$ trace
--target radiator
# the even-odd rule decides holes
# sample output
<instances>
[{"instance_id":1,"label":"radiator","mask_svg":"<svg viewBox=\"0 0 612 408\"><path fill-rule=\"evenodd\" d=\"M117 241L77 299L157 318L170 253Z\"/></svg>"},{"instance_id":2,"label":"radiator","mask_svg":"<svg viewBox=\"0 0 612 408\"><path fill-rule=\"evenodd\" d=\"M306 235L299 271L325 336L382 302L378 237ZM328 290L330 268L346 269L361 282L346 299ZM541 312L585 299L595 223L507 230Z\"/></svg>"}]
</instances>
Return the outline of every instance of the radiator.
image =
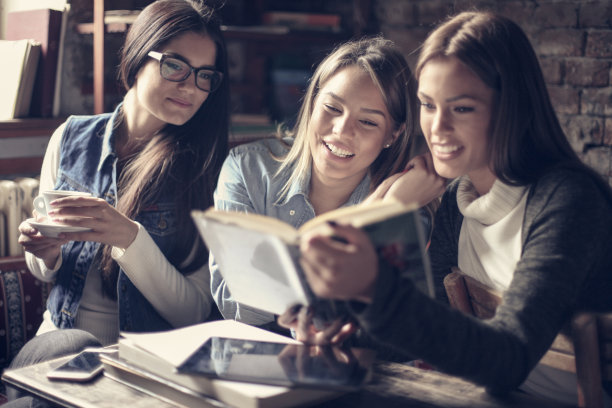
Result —
<instances>
[{"instance_id":1,"label":"radiator","mask_svg":"<svg viewBox=\"0 0 612 408\"><path fill-rule=\"evenodd\" d=\"M21 210L22 208L21 221L22 221L33 216L32 213L34 208L33 203L34 198L38 195L39 189L39 181L37 178L23 177L21 178L16 178L15 181L18 185L20 189L21 197Z\"/></svg>"},{"instance_id":2,"label":"radiator","mask_svg":"<svg viewBox=\"0 0 612 408\"><path fill-rule=\"evenodd\" d=\"M23 254L22 249L18 242L19 232L18 227L22 219L22 207L21 192L19 186L15 181L9 180L0 180L0 213L3 219L3 234L0 234L0 256L14 256Z\"/></svg>"}]
</instances>

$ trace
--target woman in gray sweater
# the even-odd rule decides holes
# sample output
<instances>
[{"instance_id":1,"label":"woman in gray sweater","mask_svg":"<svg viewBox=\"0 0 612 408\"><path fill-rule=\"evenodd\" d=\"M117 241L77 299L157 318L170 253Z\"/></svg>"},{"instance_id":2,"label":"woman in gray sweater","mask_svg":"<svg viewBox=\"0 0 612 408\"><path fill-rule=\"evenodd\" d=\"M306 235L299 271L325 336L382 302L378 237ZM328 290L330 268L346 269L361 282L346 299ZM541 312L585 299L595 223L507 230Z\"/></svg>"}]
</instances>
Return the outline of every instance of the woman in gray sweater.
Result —
<instances>
[{"instance_id":1,"label":"woman in gray sweater","mask_svg":"<svg viewBox=\"0 0 612 408\"><path fill-rule=\"evenodd\" d=\"M438 175L454 180L449 186L436 215L430 251L439 300L430 299L375 253L365 233L347 226L335 226L335 235L345 239L345 243L322 236L313 237L302 244L302 262L313 291L323 297L346 300L359 326L380 342L428 362L440 370L478 382L494 392L505 392L516 388L565 402L576 402L576 378L538 366L538 362L569 318L577 311L612 312L612 193L608 184L580 161L565 137L554 112L536 56L525 34L514 22L491 13L467 12L454 16L431 33L422 48L416 71L421 109L420 120ZM493 319L482 321L448 308L441 280L456 265L472 277L505 293ZM303 320L298 325L298 336L308 339Z\"/></svg>"}]
</instances>

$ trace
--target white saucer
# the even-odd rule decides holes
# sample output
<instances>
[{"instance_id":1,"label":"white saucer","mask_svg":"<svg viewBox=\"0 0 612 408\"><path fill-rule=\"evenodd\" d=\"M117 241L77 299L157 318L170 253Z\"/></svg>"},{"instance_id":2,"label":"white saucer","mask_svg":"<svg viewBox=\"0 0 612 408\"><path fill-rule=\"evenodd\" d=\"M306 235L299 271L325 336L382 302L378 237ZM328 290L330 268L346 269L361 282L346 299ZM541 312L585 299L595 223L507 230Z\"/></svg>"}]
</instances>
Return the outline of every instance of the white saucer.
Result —
<instances>
[{"instance_id":1,"label":"white saucer","mask_svg":"<svg viewBox=\"0 0 612 408\"><path fill-rule=\"evenodd\" d=\"M43 235L49 237L57 237L59 233L66 232L78 232L89 231L92 229L86 227L72 226L57 224L49 222L37 222L32 218L26 220L31 226L35 228Z\"/></svg>"}]
</instances>

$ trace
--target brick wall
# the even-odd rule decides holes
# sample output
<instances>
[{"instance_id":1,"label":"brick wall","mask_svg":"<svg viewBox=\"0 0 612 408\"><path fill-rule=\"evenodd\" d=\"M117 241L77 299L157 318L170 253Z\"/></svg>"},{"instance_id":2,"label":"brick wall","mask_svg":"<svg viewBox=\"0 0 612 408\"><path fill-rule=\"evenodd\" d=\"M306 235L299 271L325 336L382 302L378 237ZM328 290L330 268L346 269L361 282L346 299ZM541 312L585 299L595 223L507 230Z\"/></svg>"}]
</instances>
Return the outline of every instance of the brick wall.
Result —
<instances>
[{"instance_id":1,"label":"brick wall","mask_svg":"<svg viewBox=\"0 0 612 408\"><path fill-rule=\"evenodd\" d=\"M492 10L511 18L523 28L532 42L540 60L554 107L569 140L582 159L612 183L612 0L471 0L374 0L374 10L381 32L388 38L396 42L404 51L413 68L416 61L417 49L433 26L447 15L472 8Z\"/></svg>"}]
</instances>

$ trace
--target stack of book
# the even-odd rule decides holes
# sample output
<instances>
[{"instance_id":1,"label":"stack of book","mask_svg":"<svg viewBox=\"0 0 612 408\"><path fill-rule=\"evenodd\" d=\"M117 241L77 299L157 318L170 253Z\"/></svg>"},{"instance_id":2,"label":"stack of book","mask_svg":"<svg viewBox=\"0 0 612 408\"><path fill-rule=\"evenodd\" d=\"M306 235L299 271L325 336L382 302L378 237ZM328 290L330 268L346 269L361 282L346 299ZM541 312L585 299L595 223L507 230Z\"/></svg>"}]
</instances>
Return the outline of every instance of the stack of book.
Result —
<instances>
[{"instance_id":1,"label":"stack of book","mask_svg":"<svg viewBox=\"0 0 612 408\"><path fill-rule=\"evenodd\" d=\"M297 30L327 31L332 32L339 32L341 29L341 17L336 14L311 13L303 12L275 11L271 11L263 14L262 18L265 25L282 26Z\"/></svg>"},{"instance_id":2,"label":"stack of book","mask_svg":"<svg viewBox=\"0 0 612 408\"><path fill-rule=\"evenodd\" d=\"M68 11L43 8L39 9L15 11L7 13L6 22L6 40L16 41L29 39L39 43L39 57L37 63L28 63L36 79L28 77L27 81L33 81L32 90L27 91L33 95L30 103L24 100L20 110L15 117L29 116L34 117L53 117L56 103L56 91L58 83L59 64L61 64L62 45ZM5 61L12 61L7 58Z\"/></svg>"},{"instance_id":3,"label":"stack of book","mask_svg":"<svg viewBox=\"0 0 612 408\"><path fill-rule=\"evenodd\" d=\"M292 344L297 342L287 337L231 320L220 320L165 332L151 333L122 333L117 354L101 354L100 358L104 366L104 375L129 386L169 402L189 407L214 406L235 406L249 408L266 408L295 406L314 403L336 397L344 393L338 390L286 387L216 379L200 375L179 373L176 369L210 338L214 336Z\"/></svg>"}]
</instances>

